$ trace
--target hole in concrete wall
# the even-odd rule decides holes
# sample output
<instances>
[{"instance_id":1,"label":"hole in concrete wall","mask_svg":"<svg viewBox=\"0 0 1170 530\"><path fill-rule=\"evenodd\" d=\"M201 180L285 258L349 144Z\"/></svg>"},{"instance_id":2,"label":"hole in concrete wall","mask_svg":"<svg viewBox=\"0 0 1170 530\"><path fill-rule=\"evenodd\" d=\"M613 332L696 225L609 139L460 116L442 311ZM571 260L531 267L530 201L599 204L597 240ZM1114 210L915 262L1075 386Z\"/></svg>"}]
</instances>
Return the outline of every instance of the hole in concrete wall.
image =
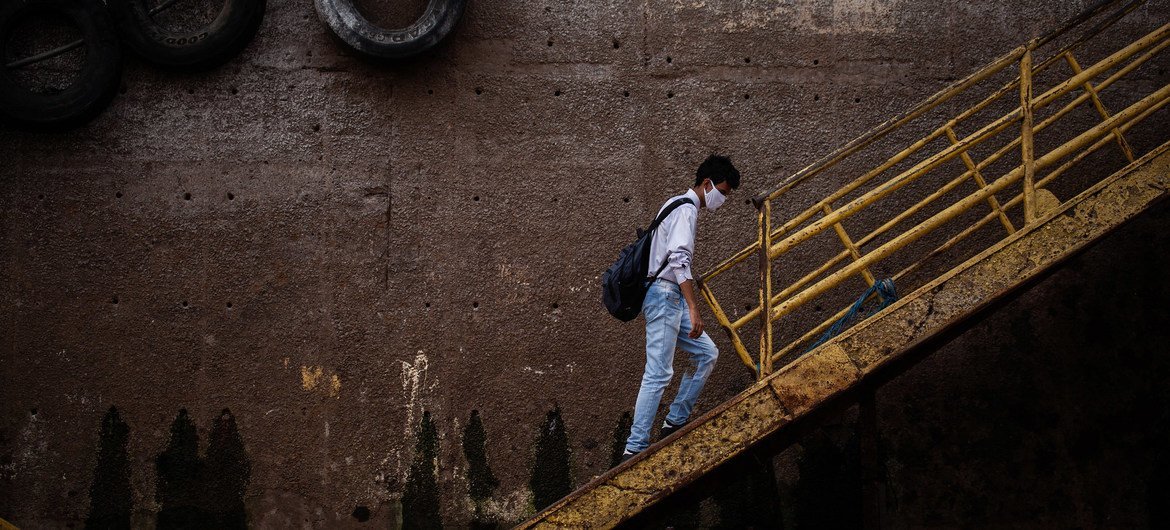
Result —
<instances>
[{"instance_id":1,"label":"hole in concrete wall","mask_svg":"<svg viewBox=\"0 0 1170 530\"><path fill-rule=\"evenodd\" d=\"M227 196L228 200L234 200L234 194L230 192L226 194L228 195Z\"/></svg>"},{"instance_id":2,"label":"hole in concrete wall","mask_svg":"<svg viewBox=\"0 0 1170 530\"><path fill-rule=\"evenodd\" d=\"M819 65L819 60L815 59L813 61L813 65Z\"/></svg>"},{"instance_id":3,"label":"hole in concrete wall","mask_svg":"<svg viewBox=\"0 0 1170 530\"><path fill-rule=\"evenodd\" d=\"M182 306L184 307L188 307L188 302L187 300L183 300L181 303Z\"/></svg>"},{"instance_id":4,"label":"hole in concrete wall","mask_svg":"<svg viewBox=\"0 0 1170 530\"><path fill-rule=\"evenodd\" d=\"M750 205L751 203L751 199L745 199L744 202L745 205Z\"/></svg>"},{"instance_id":5,"label":"hole in concrete wall","mask_svg":"<svg viewBox=\"0 0 1170 530\"><path fill-rule=\"evenodd\" d=\"M555 203L560 201L559 200L557 197L553 197L551 201Z\"/></svg>"},{"instance_id":6,"label":"hole in concrete wall","mask_svg":"<svg viewBox=\"0 0 1170 530\"><path fill-rule=\"evenodd\" d=\"M614 49L618 49L620 48L620 44L619 40L615 38L612 42L612 45Z\"/></svg>"},{"instance_id":7,"label":"hole in concrete wall","mask_svg":"<svg viewBox=\"0 0 1170 530\"><path fill-rule=\"evenodd\" d=\"M674 93L672 91L668 91L667 94L667 98L672 98L674 97Z\"/></svg>"},{"instance_id":8,"label":"hole in concrete wall","mask_svg":"<svg viewBox=\"0 0 1170 530\"><path fill-rule=\"evenodd\" d=\"M119 300L117 296L113 296L115 297L112 297L111 302L112 304L117 305L119 302Z\"/></svg>"},{"instance_id":9,"label":"hole in concrete wall","mask_svg":"<svg viewBox=\"0 0 1170 530\"><path fill-rule=\"evenodd\" d=\"M477 309L479 306L479 302L477 301L473 301L473 305L472 303L473 308Z\"/></svg>"},{"instance_id":10,"label":"hole in concrete wall","mask_svg":"<svg viewBox=\"0 0 1170 530\"><path fill-rule=\"evenodd\" d=\"M483 89L480 87L476 87L475 90L476 95L480 95L483 93Z\"/></svg>"},{"instance_id":11,"label":"hole in concrete wall","mask_svg":"<svg viewBox=\"0 0 1170 530\"><path fill-rule=\"evenodd\" d=\"M814 97L814 101L819 101L820 97L819 94L815 94Z\"/></svg>"},{"instance_id":12,"label":"hole in concrete wall","mask_svg":"<svg viewBox=\"0 0 1170 530\"><path fill-rule=\"evenodd\" d=\"M358 505L354 510L352 514L353 517L360 522L367 522L370 517L370 511L368 507Z\"/></svg>"},{"instance_id":13,"label":"hole in concrete wall","mask_svg":"<svg viewBox=\"0 0 1170 530\"><path fill-rule=\"evenodd\" d=\"M860 98L855 98L854 101L856 103L860 103Z\"/></svg>"},{"instance_id":14,"label":"hole in concrete wall","mask_svg":"<svg viewBox=\"0 0 1170 530\"><path fill-rule=\"evenodd\" d=\"M228 301L226 304L226 307L230 309L230 308L234 307L233 306L232 302Z\"/></svg>"},{"instance_id":15,"label":"hole in concrete wall","mask_svg":"<svg viewBox=\"0 0 1170 530\"><path fill-rule=\"evenodd\" d=\"M623 91L623 97L629 97L630 94L628 90L627 91Z\"/></svg>"},{"instance_id":16,"label":"hole in concrete wall","mask_svg":"<svg viewBox=\"0 0 1170 530\"><path fill-rule=\"evenodd\" d=\"M230 89L231 95L237 95L239 92L238 88L234 86L230 87Z\"/></svg>"},{"instance_id":17,"label":"hole in concrete wall","mask_svg":"<svg viewBox=\"0 0 1170 530\"><path fill-rule=\"evenodd\" d=\"M431 303L429 302L427 302L423 305L427 308L429 308L431 307Z\"/></svg>"},{"instance_id":18,"label":"hole in concrete wall","mask_svg":"<svg viewBox=\"0 0 1170 530\"><path fill-rule=\"evenodd\" d=\"M746 93L742 95L745 100L750 99L750 95Z\"/></svg>"},{"instance_id":19,"label":"hole in concrete wall","mask_svg":"<svg viewBox=\"0 0 1170 530\"><path fill-rule=\"evenodd\" d=\"M749 305L745 305L744 309L746 310L744 311L749 311L753 308L752 307L749 303Z\"/></svg>"},{"instance_id":20,"label":"hole in concrete wall","mask_svg":"<svg viewBox=\"0 0 1170 530\"><path fill-rule=\"evenodd\" d=\"M38 198L39 200L43 200L45 198L44 194L38 194Z\"/></svg>"},{"instance_id":21,"label":"hole in concrete wall","mask_svg":"<svg viewBox=\"0 0 1170 530\"><path fill-rule=\"evenodd\" d=\"M184 200L191 200L192 198L191 194L189 192L184 194Z\"/></svg>"},{"instance_id":22,"label":"hole in concrete wall","mask_svg":"<svg viewBox=\"0 0 1170 530\"><path fill-rule=\"evenodd\" d=\"M188 94L194 94L194 88L188 88L187 91Z\"/></svg>"},{"instance_id":23,"label":"hole in concrete wall","mask_svg":"<svg viewBox=\"0 0 1170 530\"><path fill-rule=\"evenodd\" d=\"M562 92L559 90L555 90L554 92L554 96L560 96Z\"/></svg>"},{"instance_id":24,"label":"hole in concrete wall","mask_svg":"<svg viewBox=\"0 0 1170 530\"><path fill-rule=\"evenodd\" d=\"M750 57L745 57L744 60L745 63L750 63L751 61Z\"/></svg>"},{"instance_id":25,"label":"hole in concrete wall","mask_svg":"<svg viewBox=\"0 0 1170 530\"><path fill-rule=\"evenodd\" d=\"M427 92L428 95L433 95L434 93L433 89L428 89Z\"/></svg>"},{"instance_id":26,"label":"hole in concrete wall","mask_svg":"<svg viewBox=\"0 0 1170 530\"><path fill-rule=\"evenodd\" d=\"M547 42L547 46L552 47L554 44L553 40L551 39L550 38Z\"/></svg>"},{"instance_id":27,"label":"hole in concrete wall","mask_svg":"<svg viewBox=\"0 0 1170 530\"><path fill-rule=\"evenodd\" d=\"M551 308L554 309L558 309L560 304L555 302L551 304Z\"/></svg>"},{"instance_id":28,"label":"hole in concrete wall","mask_svg":"<svg viewBox=\"0 0 1170 530\"><path fill-rule=\"evenodd\" d=\"M315 124L312 126L312 130L315 132L319 132L321 128L320 124Z\"/></svg>"},{"instance_id":29,"label":"hole in concrete wall","mask_svg":"<svg viewBox=\"0 0 1170 530\"><path fill-rule=\"evenodd\" d=\"M473 201L474 201L478 202L480 199L481 198L477 195L478 196L473 196Z\"/></svg>"},{"instance_id":30,"label":"hole in concrete wall","mask_svg":"<svg viewBox=\"0 0 1170 530\"><path fill-rule=\"evenodd\" d=\"M120 191L115 193L116 198L120 198L122 197L122 193Z\"/></svg>"},{"instance_id":31,"label":"hole in concrete wall","mask_svg":"<svg viewBox=\"0 0 1170 530\"><path fill-rule=\"evenodd\" d=\"M630 198L628 197L623 197L622 201L626 203L630 202Z\"/></svg>"},{"instance_id":32,"label":"hole in concrete wall","mask_svg":"<svg viewBox=\"0 0 1170 530\"><path fill-rule=\"evenodd\" d=\"M672 57L668 56L665 59L666 63L672 63Z\"/></svg>"},{"instance_id":33,"label":"hole in concrete wall","mask_svg":"<svg viewBox=\"0 0 1170 530\"><path fill-rule=\"evenodd\" d=\"M29 410L31 415L35 416L38 414L38 410L37 408L33 408Z\"/></svg>"}]
</instances>

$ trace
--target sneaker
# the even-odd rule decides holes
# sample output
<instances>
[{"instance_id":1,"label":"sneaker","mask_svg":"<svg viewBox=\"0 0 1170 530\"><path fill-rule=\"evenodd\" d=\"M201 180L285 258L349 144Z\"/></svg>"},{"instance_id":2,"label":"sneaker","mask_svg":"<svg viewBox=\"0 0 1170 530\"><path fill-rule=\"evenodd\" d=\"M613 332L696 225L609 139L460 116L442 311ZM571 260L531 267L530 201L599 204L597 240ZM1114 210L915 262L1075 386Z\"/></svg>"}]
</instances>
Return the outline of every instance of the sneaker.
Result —
<instances>
[{"instance_id":1,"label":"sneaker","mask_svg":"<svg viewBox=\"0 0 1170 530\"><path fill-rule=\"evenodd\" d=\"M621 455L621 463L624 463L638 454L640 452L631 452L627 450Z\"/></svg>"},{"instance_id":2,"label":"sneaker","mask_svg":"<svg viewBox=\"0 0 1170 530\"><path fill-rule=\"evenodd\" d=\"M673 424L668 421L664 421L660 429L660 435L659 440L664 439L672 434L686 425L686 421L682 424L676 425Z\"/></svg>"}]
</instances>

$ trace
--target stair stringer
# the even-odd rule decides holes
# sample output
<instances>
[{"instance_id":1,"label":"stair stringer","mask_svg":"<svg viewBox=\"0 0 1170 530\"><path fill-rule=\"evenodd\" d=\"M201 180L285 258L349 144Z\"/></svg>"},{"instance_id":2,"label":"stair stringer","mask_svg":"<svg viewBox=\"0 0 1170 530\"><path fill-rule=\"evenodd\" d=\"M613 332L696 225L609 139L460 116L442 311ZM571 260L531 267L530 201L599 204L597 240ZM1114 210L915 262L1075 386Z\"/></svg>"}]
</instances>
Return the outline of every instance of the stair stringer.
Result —
<instances>
[{"instance_id":1,"label":"stair stringer","mask_svg":"<svg viewBox=\"0 0 1170 530\"><path fill-rule=\"evenodd\" d=\"M517 528L611 528L718 466L752 445L876 374L879 369L911 351L918 345L966 319L1084 249L1158 201L1170 196L1170 141L1064 203L1042 213L1036 221L933 280L877 314L817 348L690 423L682 429L626 463L603 474L530 519Z\"/></svg>"}]
</instances>

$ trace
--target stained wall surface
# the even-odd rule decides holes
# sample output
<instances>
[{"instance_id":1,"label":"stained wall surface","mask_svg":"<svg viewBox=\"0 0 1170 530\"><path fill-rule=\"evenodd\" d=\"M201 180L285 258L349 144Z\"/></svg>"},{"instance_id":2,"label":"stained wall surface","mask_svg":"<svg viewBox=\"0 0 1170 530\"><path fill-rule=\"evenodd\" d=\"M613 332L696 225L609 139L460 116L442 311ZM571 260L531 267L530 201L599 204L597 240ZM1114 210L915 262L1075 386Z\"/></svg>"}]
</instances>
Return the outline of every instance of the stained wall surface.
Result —
<instances>
[{"instance_id":1,"label":"stained wall surface","mask_svg":"<svg viewBox=\"0 0 1170 530\"><path fill-rule=\"evenodd\" d=\"M0 302L0 516L24 527L57 527L90 517L94 482L120 467L100 458L125 446L127 494L136 526L152 526L182 486L168 466L193 450L224 478L204 505L226 514L242 507L251 526L396 524L424 413L433 419L438 449L437 494L448 525L470 521L469 466L460 442L473 409L482 416L488 462L500 484L482 510L497 521L515 521L532 511L531 471L539 465L537 441L550 411L559 409L567 437L572 484L580 484L608 468L613 431L636 395L643 359L642 323L617 323L599 305L598 277L619 249L667 198L688 188L697 164L710 152L729 154L745 178L724 208L700 219L696 258L702 270L755 238L755 210L744 200L1024 41L1082 10L1087 2L928 2L916 0L822 0L807 2L578 2L473 0L448 43L431 55L400 65L373 64L355 57L332 38L308 2L272 0L257 39L237 59L213 71L194 74L158 70L131 59L113 106L85 128L54 134L0 129L0 273L7 295ZM915 425L948 408L949 386L905 386L888 393L879 410ZM956 524L967 516L934 493L937 483L896 476L917 500L892 512L908 524ZM752 381L717 331L723 354L698 407L707 410ZM1132 39L1170 20L1170 4L1158 0L1138 9L1119 38ZM924 467L936 457L931 444L887 432ZM1047 307L1060 286L1003 310L1026 314ZM991 370L976 370L953 377L969 390L1000 379ZM965 416L952 436L995 428L993 418ZM1170 80L1160 56L1138 82L1160 86ZM1086 324L1070 318L1051 321L1052 335ZM828 178L813 188L833 190L841 181ZM1068 454L1029 455L1033 464ZM903 399L920 403L926 412L899 406Z\"/></svg>"}]
</instances>

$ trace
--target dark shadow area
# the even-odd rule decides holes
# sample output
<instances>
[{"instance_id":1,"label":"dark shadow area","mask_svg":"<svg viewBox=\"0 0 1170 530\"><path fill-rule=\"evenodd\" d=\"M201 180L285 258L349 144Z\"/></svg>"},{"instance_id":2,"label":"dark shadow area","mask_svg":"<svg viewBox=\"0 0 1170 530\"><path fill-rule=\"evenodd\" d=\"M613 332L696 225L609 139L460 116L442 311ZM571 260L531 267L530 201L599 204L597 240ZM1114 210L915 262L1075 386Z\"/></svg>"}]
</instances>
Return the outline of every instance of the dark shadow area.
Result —
<instances>
[{"instance_id":1,"label":"dark shadow area","mask_svg":"<svg viewBox=\"0 0 1170 530\"><path fill-rule=\"evenodd\" d=\"M550 505L569 493L573 488L570 463L571 453L566 429L559 406L548 412L535 443L535 459L529 484L533 494L535 509L539 511Z\"/></svg>"},{"instance_id":2,"label":"dark shadow area","mask_svg":"<svg viewBox=\"0 0 1170 530\"><path fill-rule=\"evenodd\" d=\"M132 506L127 448L130 430L115 407L111 406L103 418L100 431L97 463L90 492L90 510L85 522L86 529L130 529Z\"/></svg>"},{"instance_id":3,"label":"dark shadow area","mask_svg":"<svg viewBox=\"0 0 1170 530\"><path fill-rule=\"evenodd\" d=\"M156 499L162 506L157 516L157 527L184 529L207 528L241 529L247 527L244 497L251 474L251 465L233 415L225 408L213 422L205 456L200 458L198 433L186 410L181 409L171 427L171 432L167 447L156 459L157 482Z\"/></svg>"},{"instance_id":4,"label":"dark shadow area","mask_svg":"<svg viewBox=\"0 0 1170 530\"><path fill-rule=\"evenodd\" d=\"M491 498L499 483L492 470L487 460L486 445L486 432L478 410L473 410L467 425L463 430L461 442L463 452L468 464L468 483L469 495L474 505L474 517L470 524L472 528L486 529L499 527L497 522L486 518L483 509L483 504Z\"/></svg>"},{"instance_id":5,"label":"dark shadow area","mask_svg":"<svg viewBox=\"0 0 1170 530\"><path fill-rule=\"evenodd\" d=\"M415 455L412 462L402 498L403 529L441 529L443 525L440 512L440 500L437 481L438 436L436 427L429 412L425 410L416 435Z\"/></svg>"}]
</instances>

